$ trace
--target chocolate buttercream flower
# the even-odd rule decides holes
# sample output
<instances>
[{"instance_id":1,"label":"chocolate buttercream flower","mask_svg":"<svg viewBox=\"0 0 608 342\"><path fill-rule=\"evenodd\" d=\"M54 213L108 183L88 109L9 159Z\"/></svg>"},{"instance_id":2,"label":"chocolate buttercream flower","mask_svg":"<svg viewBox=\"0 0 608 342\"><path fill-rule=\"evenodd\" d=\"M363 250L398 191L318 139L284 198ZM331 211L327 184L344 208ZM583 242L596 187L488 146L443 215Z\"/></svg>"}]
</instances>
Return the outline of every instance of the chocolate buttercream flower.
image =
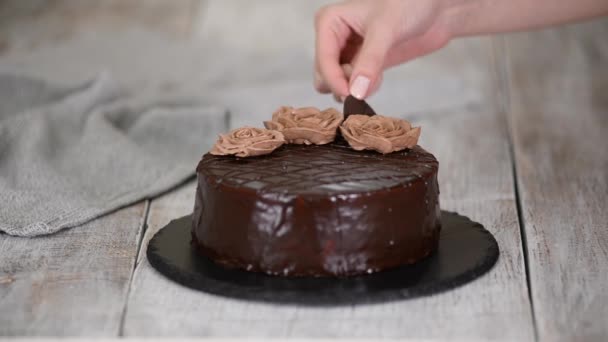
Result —
<instances>
[{"instance_id":1,"label":"chocolate buttercream flower","mask_svg":"<svg viewBox=\"0 0 608 342\"><path fill-rule=\"evenodd\" d=\"M231 131L227 134L221 134L213 147L209 153L213 155L234 155L240 157L258 156L268 154L285 143L284 135L279 131L260 128L248 127L243 127Z\"/></svg>"},{"instance_id":2,"label":"chocolate buttercream flower","mask_svg":"<svg viewBox=\"0 0 608 342\"><path fill-rule=\"evenodd\" d=\"M330 143L335 139L339 125L343 120L343 115L335 109L329 108L322 111L314 107L296 108L284 106L273 113L272 120L263 122L266 128L279 131L284 134L285 138L288 143L299 144L316 144L318 145Z\"/></svg>"},{"instance_id":3,"label":"chocolate buttercream flower","mask_svg":"<svg viewBox=\"0 0 608 342\"><path fill-rule=\"evenodd\" d=\"M413 147L417 144L421 131L420 127L414 127L413 129L408 121L379 115L370 116L364 115L351 115L341 124L340 129L342 134L352 148L356 150L374 150L379 152L385 154Z\"/></svg>"}]
</instances>

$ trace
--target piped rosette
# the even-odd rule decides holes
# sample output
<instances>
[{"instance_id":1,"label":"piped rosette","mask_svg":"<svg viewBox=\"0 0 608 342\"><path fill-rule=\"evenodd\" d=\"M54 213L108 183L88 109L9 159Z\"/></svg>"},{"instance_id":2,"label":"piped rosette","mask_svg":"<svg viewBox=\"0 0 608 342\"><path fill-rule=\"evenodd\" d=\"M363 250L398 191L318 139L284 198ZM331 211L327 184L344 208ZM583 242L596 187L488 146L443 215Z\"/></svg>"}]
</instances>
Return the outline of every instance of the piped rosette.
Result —
<instances>
[{"instance_id":1,"label":"piped rosette","mask_svg":"<svg viewBox=\"0 0 608 342\"><path fill-rule=\"evenodd\" d=\"M421 127L414 127L406 120L379 115L350 114L344 121L344 115L335 109L331 108L320 110L314 107L295 108L283 106L273 113L271 120L263 122L266 128L244 127L233 130L226 134L221 134L210 152L214 155L233 155L239 157L250 157L268 154L286 143L290 144L323 145L334 141L339 131L353 150L372 150L384 154L395 152L414 147L417 143L421 132Z\"/></svg>"}]
</instances>

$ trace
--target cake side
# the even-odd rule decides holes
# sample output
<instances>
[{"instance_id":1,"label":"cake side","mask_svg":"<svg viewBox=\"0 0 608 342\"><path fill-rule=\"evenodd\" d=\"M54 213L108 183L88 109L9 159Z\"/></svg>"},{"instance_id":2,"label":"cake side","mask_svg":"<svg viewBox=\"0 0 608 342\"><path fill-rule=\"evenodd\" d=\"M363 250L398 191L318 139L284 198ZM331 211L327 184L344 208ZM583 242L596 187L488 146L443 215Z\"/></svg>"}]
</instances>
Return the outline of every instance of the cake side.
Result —
<instances>
[{"instance_id":1,"label":"cake side","mask_svg":"<svg viewBox=\"0 0 608 342\"><path fill-rule=\"evenodd\" d=\"M323 146L307 147L296 145L285 146L267 156L243 159L205 155L197 169L198 184L193 217L193 241L200 251L222 265L273 274L296 276L343 276L374 272L418 261L432 252L437 246L440 227L437 178L438 163L432 155L418 146L411 150L384 155L351 151L338 143Z\"/></svg>"}]
</instances>

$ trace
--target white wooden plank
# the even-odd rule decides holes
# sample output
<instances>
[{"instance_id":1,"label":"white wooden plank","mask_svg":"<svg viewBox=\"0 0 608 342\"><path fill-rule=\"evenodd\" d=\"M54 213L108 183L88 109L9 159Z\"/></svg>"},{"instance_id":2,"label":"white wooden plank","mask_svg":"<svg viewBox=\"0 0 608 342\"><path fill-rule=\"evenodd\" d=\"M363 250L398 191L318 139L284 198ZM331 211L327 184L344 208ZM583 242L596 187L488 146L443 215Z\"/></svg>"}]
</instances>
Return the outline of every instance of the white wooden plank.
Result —
<instances>
[{"instance_id":1,"label":"white wooden plank","mask_svg":"<svg viewBox=\"0 0 608 342\"><path fill-rule=\"evenodd\" d=\"M18 238L0 234L0 336L14 335L27 336L118 336L128 289L137 252L145 210L145 202L118 211L79 227L66 230L53 235L34 238Z\"/></svg>"},{"instance_id":2,"label":"white wooden plank","mask_svg":"<svg viewBox=\"0 0 608 342\"><path fill-rule=\"evenodd\" d=\"M141 203L118 211L88 224L53 235L31 239L22 239L0 235L0 335L115 336L119 334L129 284L140 240L145 204ZM193 0L182 0L169 3L162 1L150 1L134 3L112 0L94 4L70 1L45 2L26 0L0 3L0 68L6 71L23 72L34 70L33 74L45 75L57 82L67 82L84 79L101 70L114 68L113 58L127 62L126 70L139 70L135 67L143 57L127 58L129 51L116 55L117 46L102 46L97 49L96 40L81 32L99 31L117 37L119 31L148 30L150 37L167 36L181 38L189 32L192 10L199 1ZM65 55L58 58L54 46ZM144 48L140 55L152 54ZM86 61L81 69L77 69L80 61ZM118 76L123 82L133 79ZM79 41L74 46L70 43L73 38ZM130 41L132 47L141 46ZM123 71L120 75L131 75Z\"/></svg>"},{"instance_id":3,"label":"white wooden plank","mask_svg":"<svg viewBox=\"0 0 608 342\"><path fill-rule=\"evenodd\" d=\"M534 308L540 339L550 341L604 341L608 339L608 139L608 19L596 22L526 35L515 35L507 38L511 75L510 89L511 97L510 108L520 197L528 251L530 278Z\"/></svg>"},{"instance_id":4,"label":"white wooden plank","mask_svg":"<svg viewBox=\"0 0 608 342\"><path fill-rule=\"evenodd\" d=\"M24 50L35 48L50 42L59 42L68 40L83 29L107 31L117 31L133 28L145 29L154 32L160 32L175 37L182 37L188 35L191 31L192 20L201 0L175 0L171 1L157 0L136 1L106 0L94 2L88 2L68 0L45 1L35 0L14 0L0 2L0 23L2 23L2 35L7 39L11 49Z\"/></svg>"},{"instance_id":5,"label":"white wooden plank","mask_svg":"<svg viewBox=\"0 0 608 342\"><path fill-rule=\"evenodd\" d=\"M183 84L197 84L190 89L200 88L199 78L207 73L198 71L207 64L206 53L198 44L191 44L192 21L200 7L204 7L204 0L177 0L169 1L157 0L135 1L107 0L94 2L65 0L57 1L18 0L0 2L0 70L26 74L49 79L55 83L62 82L73 84L89 79L101 71L108 71L119 81L138 88L163 85L168 89L178 88Z\"/></svg>"}]
</instances>

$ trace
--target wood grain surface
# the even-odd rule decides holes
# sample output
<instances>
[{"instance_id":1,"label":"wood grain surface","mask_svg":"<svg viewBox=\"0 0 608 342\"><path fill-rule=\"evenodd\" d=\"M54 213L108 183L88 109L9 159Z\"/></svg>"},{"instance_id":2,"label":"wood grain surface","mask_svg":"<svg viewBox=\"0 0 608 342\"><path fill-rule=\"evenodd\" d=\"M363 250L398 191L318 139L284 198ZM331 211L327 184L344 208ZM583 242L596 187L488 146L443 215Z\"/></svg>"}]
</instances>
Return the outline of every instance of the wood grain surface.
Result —
<instances>
[{"instance_id":1,"label":"wood grain surface","mask_svg":"<svg viewBox=\"0 0 608 342\"><path fill-rule=\"evenodd\" d=\"M146 203L141 203L121 210L79 227L65 230L53 235L33 238L19 238L0 234L0 336L116 336L118 333L141 235Z\"/></svg>"},{"instance_id":2,"label":"wood grain surface","mask_svg":"<svg viewBox=\"0 0 608 342\"><path fill-rule=\"evenodd\" d=\"M527 244L530 279L534 309L540 339L551 341L600 341L608 338L608 107L608 20L534 33L514 35L507 38L510 76L510 114L522 215Z\"/></svg>"}]
</instances>

